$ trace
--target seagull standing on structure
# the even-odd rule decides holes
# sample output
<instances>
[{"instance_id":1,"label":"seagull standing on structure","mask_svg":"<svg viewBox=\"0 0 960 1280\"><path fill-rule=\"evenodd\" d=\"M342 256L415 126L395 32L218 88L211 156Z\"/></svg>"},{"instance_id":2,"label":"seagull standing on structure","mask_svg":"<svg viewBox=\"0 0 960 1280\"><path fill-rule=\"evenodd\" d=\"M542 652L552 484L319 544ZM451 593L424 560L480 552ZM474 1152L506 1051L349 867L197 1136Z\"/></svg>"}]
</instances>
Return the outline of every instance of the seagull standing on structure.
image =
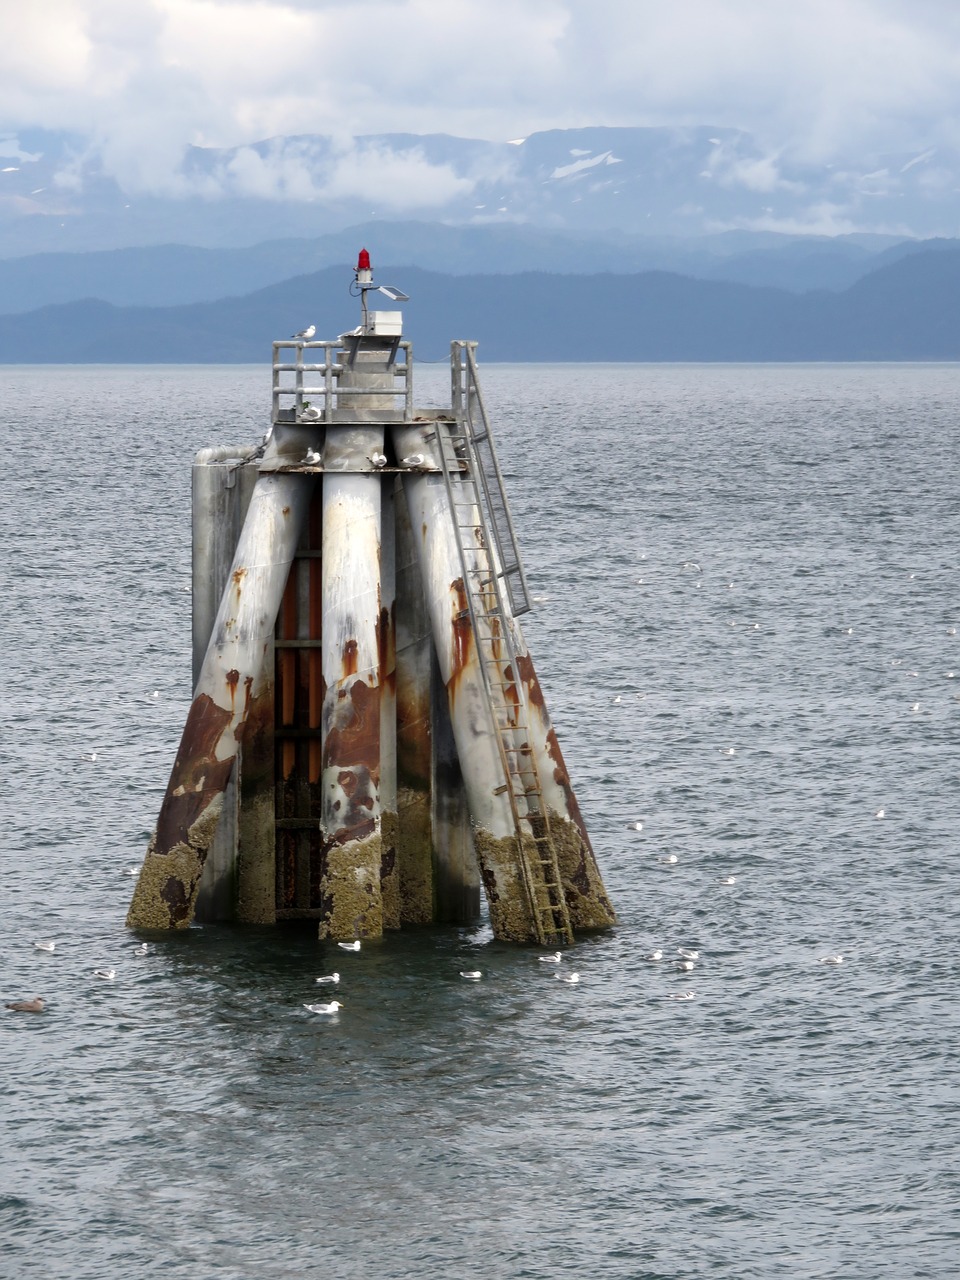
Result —
<instances>
[{"instance_id":1,"label":"seagull standing on structure","mask_svg":"<svg viewBox=\"0 0 960 1280\"><path fill-rule=\"evenodd\" d=\"M316 331L316 326L312 324L292 335L293 340L309 341L313 338Z\"/></svg>"}]
</instances>

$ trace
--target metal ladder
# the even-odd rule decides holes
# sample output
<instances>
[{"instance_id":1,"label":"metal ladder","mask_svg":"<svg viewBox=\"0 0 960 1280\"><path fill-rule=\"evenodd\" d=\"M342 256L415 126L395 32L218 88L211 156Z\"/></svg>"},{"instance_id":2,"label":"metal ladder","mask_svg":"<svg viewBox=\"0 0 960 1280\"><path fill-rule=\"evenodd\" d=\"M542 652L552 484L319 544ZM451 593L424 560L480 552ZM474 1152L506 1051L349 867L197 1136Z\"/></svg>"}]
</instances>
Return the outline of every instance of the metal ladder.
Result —
<instances>
[{"instance_id":1,"label":"metal ladder","mask_svg":"<svg viewBox=\"0 0 960 1280\"><path fill-rule=\"evenodd\" d=\"M518 861L539 943L573 942L573 932L535 757L531 747L525 701L509 624L511 595L526 601L526 588L504 490L476 377L473 344L454 343L452 359L456 384L453 423L437 422L437 437L444 481L456 536L467 607L476 643L483 686L495 731L505 781L497 791L508 794L514 825Z\"/></svg>"}]
</instances>

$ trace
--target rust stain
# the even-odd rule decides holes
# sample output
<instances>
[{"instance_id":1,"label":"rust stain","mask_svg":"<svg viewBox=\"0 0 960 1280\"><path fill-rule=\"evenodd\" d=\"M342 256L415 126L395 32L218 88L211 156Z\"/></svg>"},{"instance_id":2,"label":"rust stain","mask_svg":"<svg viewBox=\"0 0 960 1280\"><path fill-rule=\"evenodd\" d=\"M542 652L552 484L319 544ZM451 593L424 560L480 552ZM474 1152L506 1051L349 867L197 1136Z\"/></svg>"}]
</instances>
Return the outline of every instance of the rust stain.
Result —
<instances>
[{"instance_id":1,"label":"rust stain","mask_svg":"<svg viewBox=\"0 0 960 1280\"><path fill-rule=\"evenodd\" d=\"M342 673L344 679L356 674L358 669L358 643L356 639L352 638L344 644L341 667Z\"/></svg>"},{"instance_id":2,"label":"rust stain","mask_svg":"<svg viewBox=\"0 0 960 1280\"><path fill-rule=\"evenodd\" d=\"M284 506L281 513L283 517L287 517L290 513L291 508L288 506Z\"/></svg>"},{"instance_id":3,"label":"rust stain","mask_svg":"<svg viewBox=\"0 0 960 1280\"><path fill-rule=\"evenodd\" d=\"M240 675L238 669L232 669L225 674L225 682L229 691L231 704L231 708L235 708L235 701L237 689L239 683Z\"/></svg>"},{"instance_id":4,"label":"rust stain","mask_svg":"<svg viewBox=\"0 0 960 1280\"><path fill-rule=\"evenodd\" d=\"M224 760L216 759L216 750L222 736L233 720L232 712L219 706L206 694L201 694L194 700L187 718L177 756L158 819L155 852L165 855L179 843L188 843L188 832L215 797L226 788L235 759L236 749Z\"/></svg>"},{"instance_id":5,"label":"rust stain","mask_svg":"<svg viewBox=\"0 0 960 1280\"><path fill-rule=\"evenodd\" d=\"M453 639L453 668L450 685L458 683L460 676L469 662L472 642L472 626L469 614L467 596L463 578L458 578L451 585L450 589L453 596L452 625Z\"/></svg>"},{"instance_id":6,"label":"rust stain","mask_svg":"<svg viewBox=\"0 0 960 1280\"><path fill-rule=\"evenodd\" d=\"M160 890L160 897L168 906L171 922L175 924L186 920L190 912L190 904L195 880L188 886L175 877L170 877Z\"/></svg>"},{"instance_id":7,"label":"rust stain","mask_svg":"<svg viewBox=\"0 0 960 1280\"><path fill-rule=\"evenodd\" d=\"M243 580L247 573L247 569L244 567L240 567L232 573L232 580L235 588L240 589Z\"/></svg>"}]
</instances>

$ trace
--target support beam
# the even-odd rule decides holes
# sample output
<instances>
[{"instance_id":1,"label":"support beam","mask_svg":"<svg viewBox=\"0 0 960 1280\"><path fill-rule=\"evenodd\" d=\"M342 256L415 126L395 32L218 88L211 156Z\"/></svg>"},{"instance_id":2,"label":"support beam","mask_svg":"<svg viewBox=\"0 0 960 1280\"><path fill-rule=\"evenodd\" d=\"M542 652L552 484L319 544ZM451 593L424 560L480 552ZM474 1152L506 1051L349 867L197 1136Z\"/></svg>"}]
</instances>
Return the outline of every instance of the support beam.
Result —
<instances>
[{"instance_id":1,"label":"support beam","mask_svg":"<svg viewBox=\"0 0 960 1280\"><path fill-rule=\"evenodd\" d=\"M276 474L259 476L234 558L229 583L221 601L161 810L127 918L129 926L161 929L186 928L191 922L203 867L223 806L224 796L247 725L263 683L264 662L301 527L309 506L314 479L310 476Z\"/></svg>"}]
</instances>

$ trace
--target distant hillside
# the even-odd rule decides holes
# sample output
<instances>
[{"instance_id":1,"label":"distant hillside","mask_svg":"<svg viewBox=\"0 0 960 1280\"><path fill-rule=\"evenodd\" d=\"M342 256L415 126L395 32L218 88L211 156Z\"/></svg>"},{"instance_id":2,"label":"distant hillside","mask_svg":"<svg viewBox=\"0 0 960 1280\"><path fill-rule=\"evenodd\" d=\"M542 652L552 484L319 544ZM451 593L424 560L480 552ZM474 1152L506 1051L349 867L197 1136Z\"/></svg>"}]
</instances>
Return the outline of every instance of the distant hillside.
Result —
<instances>
[{"instance_id":1,"label":"distant hillside","mask_svg":"<svg viewBox=\"0 0 960 1280\"><path fill-rule=\"evenodd\" d=\"M888 236L804 237L763 233L731 232L687 239L562 231L522 226L453 226L436 223L403 221L367 223L313 239L275 240L245 248L214 249L172 244L79 253L45 253L0 261L0 314L10 314L91 297L121 306L172 306L246 293L297 275L335 266L349 267L361 245L371 248L377 267L390 262L397 271L412 266L454 275L543 271L565 274L662 270L699 278L784 288L799 292L822 288L839 291L891 258L957 244L950 241L908 241L890 244Z\"/></svg>"},{"instance_id":2,"label":"distant hillside","mask_svg":"<svg viewBox=\"0 0 960 1280\"><path fill-rule=\"evenodd\" d=\"M960 248L910 255L871 273L842 293L793 294L784 290L693 279L669 273L558 275L539 273L450 276L407 267L401 282L412 298L404 308L406 333L421 358L441 358L453 338L477 338L486 361L687 361L951 360L960 358ZM332 267L234 298L167 308L117 307L98 301L81 301L0 318L0 361L7 363L132 362L259 362L269 360L271 340L315 322L319 334L333 337L357 321L357 304L348 294L351 272Z\"/></svg>"}]
</instances>

